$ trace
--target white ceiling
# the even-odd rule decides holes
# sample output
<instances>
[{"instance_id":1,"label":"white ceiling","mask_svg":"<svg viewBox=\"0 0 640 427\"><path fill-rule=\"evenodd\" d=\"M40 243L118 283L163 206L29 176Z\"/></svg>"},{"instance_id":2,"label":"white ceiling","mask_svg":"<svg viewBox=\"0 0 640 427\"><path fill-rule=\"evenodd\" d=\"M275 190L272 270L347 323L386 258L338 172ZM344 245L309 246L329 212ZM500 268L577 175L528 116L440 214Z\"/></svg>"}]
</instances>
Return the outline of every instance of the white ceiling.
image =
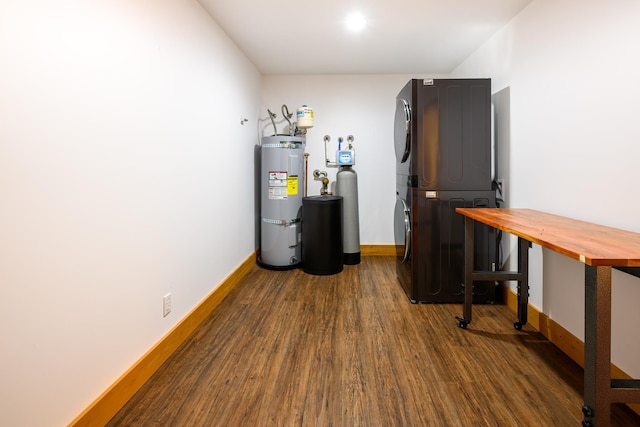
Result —
<instances>
[{"instance_id":1,"label":"white ceiling","mask_svg":"<svg viewBox=\"0 0 640 427\"><path fill-rule=\"evenodd\" d=\"M432 74L449 73L466 58L529 4L531 0L290 0L199 0L220 26L260 70L264 74ZM356 10L367 18L367 27L357 34L346 29L344 23L347 15Z\"/></svg>"}]
</instances>

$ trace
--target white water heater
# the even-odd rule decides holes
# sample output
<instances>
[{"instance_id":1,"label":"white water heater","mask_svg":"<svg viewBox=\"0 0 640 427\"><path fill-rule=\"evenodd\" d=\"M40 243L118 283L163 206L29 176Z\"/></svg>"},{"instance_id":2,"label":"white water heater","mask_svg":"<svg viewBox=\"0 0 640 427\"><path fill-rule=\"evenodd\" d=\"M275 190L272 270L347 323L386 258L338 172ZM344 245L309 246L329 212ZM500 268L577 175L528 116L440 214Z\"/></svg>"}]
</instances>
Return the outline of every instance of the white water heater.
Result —
<instances>
[{"instance_id":1,"label":"white water heater","mask_svg":"<svg viewBox=\"0 0 640 427\"><path fill-rule=\"evenodd\" d=\"M261 206L260 249L258 257L258 264L266 268L275 269L288 269L297 267L302 262L301 241L301 227L302 201L305 183L304 159L305 143L305 138L285 135L276 135L261 138L261 170L260 174L261 188Z\"/></svg>"}]
</instances>

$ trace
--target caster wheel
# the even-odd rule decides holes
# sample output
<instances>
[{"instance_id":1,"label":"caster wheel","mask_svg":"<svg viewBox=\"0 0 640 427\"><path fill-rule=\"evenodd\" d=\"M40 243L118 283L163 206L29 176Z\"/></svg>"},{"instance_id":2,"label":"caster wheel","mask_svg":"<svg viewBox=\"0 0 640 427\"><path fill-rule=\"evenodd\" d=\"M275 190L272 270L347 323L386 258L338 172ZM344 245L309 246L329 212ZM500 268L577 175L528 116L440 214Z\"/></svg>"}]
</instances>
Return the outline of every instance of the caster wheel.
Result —
<instances>
[{"instance_id":1,"label":"caster wheel","mask_svg":"<svg viewBox=\"0 0 640 427\"><path fill-rule=\"evenodd\" d=\"M515 322L514 324L514 328L519 331L520 330L521 330L523 325L519 322Z\"/></svg>"},{"instance_id":2,"label":"caster wheel","mask_svg":"<svg viewBox=\"0 0 640 427\"><path fill-rule=\"evenodd\" d=\"M588 406L584 405L582 408L582 411L585 417L593 417L594 414L592 409Z\"/></svg>"},{"instance_id":3,"label":"caster wheel","mask_svg":"<svg viewBox=\"0 0 640 427\"><path fill-rule=\"evenodd\" d=\"M456 316L456 321L457 319L458 323L459 328L464 329L466 329L468 324L470 323L470 322L464 319L457 317Z\"/></svg>"}]
</instances>

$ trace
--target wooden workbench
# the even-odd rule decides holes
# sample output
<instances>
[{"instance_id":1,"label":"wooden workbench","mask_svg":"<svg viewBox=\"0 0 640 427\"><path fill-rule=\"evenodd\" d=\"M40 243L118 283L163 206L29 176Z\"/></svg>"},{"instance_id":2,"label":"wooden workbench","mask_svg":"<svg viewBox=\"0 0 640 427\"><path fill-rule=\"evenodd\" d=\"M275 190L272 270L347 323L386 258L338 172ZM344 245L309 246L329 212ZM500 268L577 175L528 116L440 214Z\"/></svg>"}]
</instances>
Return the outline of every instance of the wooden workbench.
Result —
<instances>
[{"instance_id":1,"label":"wooden workbench","mask_svg":"<svg viewBox=\"0 0 640 427\"><path fill-rule=\"evenodd\" d=\"M611 272L612 266L628 273L640 276L640 234L528 209L498 208L457 208L456 212L465 216L465 247L464 300L463 317L457 319L461 328L467 328L472 319L473 282L481 280L514 280L518 282L518 321L513 324L519 330L527 321L528 288L528 249L531 242L579 261L585 264L585 333L583 426L608 426L610 422L611 402L640 403L640 380L611 379L610 369L611 359ZM495 271L474 271L473 240L474 221L480 222L518 237L518 270L513 272Z\"/></svg>"}]
</instances>

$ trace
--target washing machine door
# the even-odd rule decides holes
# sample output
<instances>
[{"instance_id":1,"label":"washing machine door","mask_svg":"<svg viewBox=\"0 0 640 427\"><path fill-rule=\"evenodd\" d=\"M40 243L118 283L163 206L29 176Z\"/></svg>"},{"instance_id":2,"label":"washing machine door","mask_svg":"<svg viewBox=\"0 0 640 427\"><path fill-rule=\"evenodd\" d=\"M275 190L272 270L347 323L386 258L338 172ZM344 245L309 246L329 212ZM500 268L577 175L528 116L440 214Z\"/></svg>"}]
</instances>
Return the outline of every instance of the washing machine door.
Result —
<instances>
[{"instance_id":1,"label":"washing machine door","mask_svg":"<svg viewBox=\"0 0 640 427\"><path fill-rule=\"evenodd\" d=\"M396 201L394 216L394 235L396 250L396 254L400 262L403 263L407 262L409 258L411 245L411 218L410 211L404 199L398 197Z\"/></svg>"},{"instance_id":2,"label":"washing machine door","mask_svg":"<svg viewBox=\"0 0 640 427\"><path fill-rule=\"evenodd\" d=\"M403 163L407 161L410 155L411 129L411 109L408 101L404 99L397 99L396 106L396 110L394 124L394 138L396 159L398 163Z\"/></svg>"}]
</instances>

